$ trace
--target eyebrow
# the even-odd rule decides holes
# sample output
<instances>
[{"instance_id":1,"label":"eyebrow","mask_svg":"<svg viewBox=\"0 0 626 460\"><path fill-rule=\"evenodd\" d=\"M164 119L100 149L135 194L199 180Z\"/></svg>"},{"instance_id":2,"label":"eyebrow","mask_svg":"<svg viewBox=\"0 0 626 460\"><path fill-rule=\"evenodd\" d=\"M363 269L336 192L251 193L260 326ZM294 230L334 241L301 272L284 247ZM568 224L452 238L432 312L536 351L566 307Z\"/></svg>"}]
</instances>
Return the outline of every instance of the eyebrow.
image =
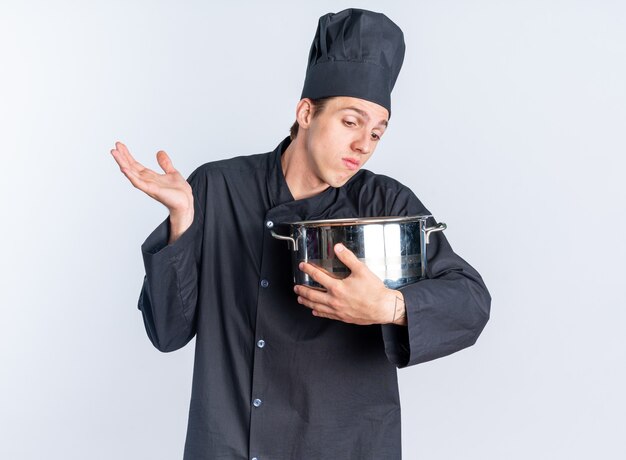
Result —
<instances>
[{"instance_id":1,"label":"eyebrow","mask_svg":"<svg viewBox=\"0 0 626 460\"><path fill-rule=\"evenodd\" d=\"M351 106L341 109L341 111L350 110L354 111L358 113L364 118L368 120L370 119L369 115L364 111L356 107ZM388 122L387 120L383 120L377 125L382 125L386 127L388 127Z\"/></svg>"}]
</instances>

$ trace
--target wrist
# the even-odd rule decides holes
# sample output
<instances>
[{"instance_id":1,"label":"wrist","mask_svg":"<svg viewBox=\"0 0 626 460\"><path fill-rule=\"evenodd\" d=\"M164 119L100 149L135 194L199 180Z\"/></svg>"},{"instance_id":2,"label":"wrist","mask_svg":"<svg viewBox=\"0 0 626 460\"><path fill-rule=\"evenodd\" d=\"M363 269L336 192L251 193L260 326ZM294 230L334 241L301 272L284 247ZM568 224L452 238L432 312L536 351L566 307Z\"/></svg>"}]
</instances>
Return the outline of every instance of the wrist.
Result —
<instances>
[{"instance_id":1,"label":"wrist","mask_svg":"<svg viewBox=\"0 0 626 460\"><path fill-rule=\"evenodd\" d=\"M169 239L168 244L172 244L174 242L192 225L194 217L194 211L192 207L191 209L180 211L170 211L170 235Z\"/></svg>"},{"instance_id":2,"label":"wrist","mask_svg":"<svg viewBox=\"0 0 626 460\"><path fill-rule=\"evenodd\" d=\"M406 308L403 295L401 291L395 290L390 290L387 310L387 318L385 322L386 324L407 325L406 316Z\"/></svg>"}]
</instances>

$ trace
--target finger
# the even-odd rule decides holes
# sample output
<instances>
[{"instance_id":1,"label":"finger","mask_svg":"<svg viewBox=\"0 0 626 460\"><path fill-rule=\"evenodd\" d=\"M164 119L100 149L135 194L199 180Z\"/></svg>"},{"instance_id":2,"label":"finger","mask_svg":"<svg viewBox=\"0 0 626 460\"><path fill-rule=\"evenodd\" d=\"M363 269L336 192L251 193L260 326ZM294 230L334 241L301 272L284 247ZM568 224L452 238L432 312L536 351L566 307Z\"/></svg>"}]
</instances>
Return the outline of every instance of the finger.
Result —
<instances>
[{"instance_id":1,"label":"finger","mask_svg":"<svg viewBox=\"0 0 626 460\"><path fill-rule=\"evenodd\" d=\"M339 321L342 321L341 318L340 318L335 315L331 314L327 314L321 313L315 310L312 310L312 315L316 317L322 318Z\"/></svg>"},{"instance_id":2,"label":"finger","mask_svg":"<svg viewBox=\"0 0 626 460\"><path fill-rule=\"evenodd\" d=\"M138 171L145 169L145 167L134 158L130 153L127 147L121 142L117 141L115 145L116 145L116 149L126 161L130 167Z\"/></svg>"},{"instance_id":3,"label":"finger","mask_svg":"<svg viewBox=\"0 0 626 460\"><path fill-rule=\"evenodd\" d=\"M335 254L340 261L353 272L361 269L364 264L356 256L356 255L341 243L337 243L334 247Z\"/></svg>"},{"instance_id":4,"label":"finger","mask_svg":"<svg viewBox=\"0 0 626 460\"><path fill-rule=\"evenodd\" d=\"M129 180L133 186L149 194L150 188L151 188L149 184L139 176L139 174L131 168L124 167L120 169Z\"/></svg>"},{"instance_id":5,"label":"finger","mask_svg":"<svg viewBox=\"0 0 626 460\"><path fill-rule=\"evenodd\" d=\"M115 146L116 150L118 151L120 155L129 165L133 163L135 161L128 149L122 142L116 141Z\"/></svg>"},{"instance_id":6,"label":"finger","mask_svg":"<svg viewBox=\"0 0 626 460\"><path fill-rule=\"evenodd\" d=\"M324 288L329 289L333 287L337 280L325 273L321 270L310 263L300 262L299 269L308 275L316 282L323 286Z\"/></svg>"},{"instance_id":7,"label":"finger","mask_svg":"<svg viewBox=\"0 0 626 460\"><path fill-rule=\"evenodd\" d=\"M120 168L120 169L125 168L129 168L130 166L128 162L121 152L116 149L112 149L110 152L114 158Z\"/></svg>"},{"instance_id":8,"label":"finger","mask_svg":"<svg viewBox=\"0 0 626 460\"><path fill-rule=\"evenodd\" d=\"M300 304L312 310L315 316L321 316L335 319L339 319L338 318L335 311L330 308L322 304L316 303L302 296L298 296L297 300L299 304Z\"/></svg>"},{"instance_id":9,"label":"finger","mask_svg":"<svg viewBox=\"0 0 626 460\"><path fill-rule=\"evenodd\" d=\"M173 166L171 160L167 154L163 151L159 151L158 153L157 151L157 161L162 169L163 169L165 173L169 173L168 174L177 172L175 168Z\"/></svg>"},{"instance_id":10,"label":"finger","mask_svg":"<svg viewBox=\"0 0 626 460\"><path fill-rule=\"evenodd\" d=\"M316 304L320 304L332 309L331 302L331 295L326 292L315 289L301 285L296 285L294 288L294 292L299 296L307 300Z\"/></svg>"}]
</instances>

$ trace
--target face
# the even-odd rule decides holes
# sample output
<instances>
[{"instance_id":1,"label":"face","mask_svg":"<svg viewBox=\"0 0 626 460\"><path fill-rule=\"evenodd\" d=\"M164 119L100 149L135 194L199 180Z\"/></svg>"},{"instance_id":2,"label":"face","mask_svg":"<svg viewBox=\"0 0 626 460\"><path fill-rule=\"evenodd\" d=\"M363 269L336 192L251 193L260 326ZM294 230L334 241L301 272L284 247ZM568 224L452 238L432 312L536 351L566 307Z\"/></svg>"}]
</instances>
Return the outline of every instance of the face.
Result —
<instances>
[{"instance_id":1,"label":"face","mask_svg":"<svg viewBox=\"0 0 626 460\"><path fill-rule=\"evenodd\" d=\"M333 187L339 187L345 184L367 161L371 157L387 126L388 120L388 111L383 106L362 99L347 97L336 97L327 103L323 110L315 117L310 117L306 126L304 141L309 172L314 180L318 180Z\"/></svg>"}]
</instances>

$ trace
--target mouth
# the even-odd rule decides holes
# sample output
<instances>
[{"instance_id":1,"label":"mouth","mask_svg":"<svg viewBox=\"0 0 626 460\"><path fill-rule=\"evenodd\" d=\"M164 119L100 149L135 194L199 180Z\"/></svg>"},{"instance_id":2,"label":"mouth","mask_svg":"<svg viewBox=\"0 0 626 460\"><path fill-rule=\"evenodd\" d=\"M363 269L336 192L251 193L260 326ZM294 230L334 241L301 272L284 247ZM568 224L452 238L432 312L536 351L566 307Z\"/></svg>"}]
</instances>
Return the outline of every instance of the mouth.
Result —
<instances>
[{"instance_id":1,"label":"mouth","mask_svg":"<svg viewBox=\"0 0 626 460\"><path fill-rule=\"evenodd\" d=\"M348 169L352 171L356 170L360 167L360 163L359 161L352 158L346 157L345 156L342 160L344 164Z\"/></svg>"}]
</instances>

